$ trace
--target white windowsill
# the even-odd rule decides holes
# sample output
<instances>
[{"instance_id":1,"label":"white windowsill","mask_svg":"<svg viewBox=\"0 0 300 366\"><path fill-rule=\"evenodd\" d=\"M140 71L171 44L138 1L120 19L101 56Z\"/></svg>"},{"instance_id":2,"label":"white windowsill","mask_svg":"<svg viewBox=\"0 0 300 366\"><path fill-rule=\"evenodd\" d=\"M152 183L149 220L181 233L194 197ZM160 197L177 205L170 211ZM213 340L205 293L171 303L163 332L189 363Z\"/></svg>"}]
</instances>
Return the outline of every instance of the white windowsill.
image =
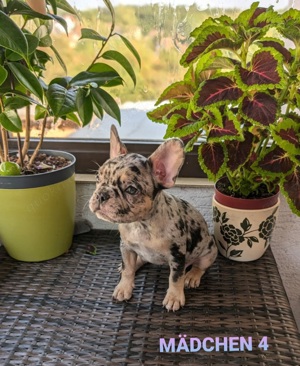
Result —
<instances>
[{"instance_id":1,"label":"white windowsill","mask_svg":"<svg viewBox=\"0 0 300 366\"><path fill-rule=\"evenodd\" d=\"M215 184L214 183L204 178L178 178L176 182L176 186L185 187L211 187ZM76 174L75 179L77 184L91 183L95 183L95 175L93 174Z\"/></svg>"}]
</instances>

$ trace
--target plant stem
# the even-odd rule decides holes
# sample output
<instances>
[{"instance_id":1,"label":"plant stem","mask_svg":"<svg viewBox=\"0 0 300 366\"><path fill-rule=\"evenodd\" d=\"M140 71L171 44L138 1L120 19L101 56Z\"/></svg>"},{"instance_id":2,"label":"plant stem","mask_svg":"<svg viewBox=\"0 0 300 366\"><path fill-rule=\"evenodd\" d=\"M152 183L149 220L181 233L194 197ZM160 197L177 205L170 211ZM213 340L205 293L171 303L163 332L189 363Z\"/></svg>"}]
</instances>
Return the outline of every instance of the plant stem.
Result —
<instances>
[{"instance_id":1,"label":"plant stem","mask_svg":"<svg viewBox=\"0 0 300 366\"><path fill-rule=\"evenodd\" d=\"M226 171L226 175L233 190L235 191L236 189L235 190L235 185L233 181L233 177L227 172Z\"/></svg>"},{"instance_id":2,"label":"plant stem","mask_svg":"<svg viewBox=\"0 0 300 366\"><path fill-rule=\"evenodd\" d=\"M22 167L24 167L24 161L23 156L21 150L22 150L21 146L21 142L20 133L17 133L17 141L18 145L19 157L17 163Z\"/></svg>"},{"instance_id":3,"label":"plant stem","mask_svg":"<svg viewBox=\"0 0 300 366\"><path fill-rule=\"evenodd\" d=\"M8 161L8 156L9 152L8 145L7 131L5 130L3 126L1 126L1 133L3 148L3 161Z\"/></svg>"},{"instance_id":4,"label":"plant stem","mask_svg":"<svg viewBox=\"0 0 300 366\"><path fill-rule=\"evenodd\" d=\"M1 144L0 145L0 161L1 163L4 162L4 158L3 151Z\"/></svg>"},{"instance_id":5,"label":"plant stem","mask_svg":"<svg viewBox=\"0 0 300 366\"><path fill-rule=\"evenodd\" d=\"M42 145L44 137L45 129L48 116L47 113L44 118L42 123L42 127L41 134L39 142L34 151L31 157L29 162L28 167L31 167Z\"/></svg>"},{"instance_id":6,"label":"plant stem","mask_svg":"<svg viewBox=\"0 0 300 366\"><path fill-rule=\"evenodd\" d=\"M100 57L103 50L111 37L114 36L114 32L115 24L114 14L110 14L112 15L112 21L110 31L108 36L105 41L102 41L102 45L100 49L90 65L87 69L88 71Z\"/></svg>"},{"instance_id":7,"label":"plant stem","mask_svg":"<svg viewBox=\"0 0 300 366\"><path fill-rule=\"evenodd\" d=\"M30 140L30 131L31 127L30 114L30 105L29 105L27 106L26 107L25 127L25 138L22 151L20 151L20 158L22 155L22 160L23 160L27 153L29 148Z\"/></svg>"}]
</instances>

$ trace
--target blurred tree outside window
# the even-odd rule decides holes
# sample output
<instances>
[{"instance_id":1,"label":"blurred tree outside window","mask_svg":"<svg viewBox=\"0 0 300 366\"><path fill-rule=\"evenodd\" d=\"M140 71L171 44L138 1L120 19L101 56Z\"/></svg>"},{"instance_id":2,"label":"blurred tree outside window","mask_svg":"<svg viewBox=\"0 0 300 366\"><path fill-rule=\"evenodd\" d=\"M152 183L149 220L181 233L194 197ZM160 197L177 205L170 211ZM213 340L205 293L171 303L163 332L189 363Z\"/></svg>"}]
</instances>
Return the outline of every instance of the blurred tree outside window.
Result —
<instances>
[{"instance_id":1,"label":"blurred tree outside window","mask_svg":"<svg viewBox=\"0 0 300 366\"><path fill-rule=\"evenodd\" d=\"M117 98L121 109L122 123L120 130L121 138L143 141L162 140L165 132L165 126L152 123L146 116L146 112L153 109L155 101L166 87L173 82L180 80L185 70L178 64L182 54L191 41L189 35L192 30L210 16L218 16L225 14L236 16L243 10L250 7L252 0L225 0L111 0L116 12L116 30L128 38L139 52L142 62L140 71L133 56L132 61L136 69L137 81L136 88L124 70L112 61L112 66L118 70L126 83L126 87L115 88L112 94ZM69 37L59 25L55 25L53 36L56 48L62 50L61 54L68 68L68 75L72 76L82 69L83 64L88 67L97 51L97 41L85 40L78 41L81 35L81 26L93 28L101 34L107 34L110 26L110 15L101 0L70 0L70 4L78 10L81 18L81 25L78 19L69 15L65 16L69 29ZM50 122L47 129L46 138L89 139L105 139L109 137L109 131L112 123L118 123L106 114L102 121L95 117L89 126L81 128L71 121L59 121L54 124ZM300 8L300 0L261 0L260 6L268 6L273 5L276 10L283 11L291 7ZM52 65L48 65L47 78L51 79L58 76L65 76L64 71L55 60ZM126 52L125 47L117 36L111 43L111 47L122 52ZM37 121L34 133L39 134L39 123ZM131 54L126 55L129 59Z\"/></svg>"}]
</instances>

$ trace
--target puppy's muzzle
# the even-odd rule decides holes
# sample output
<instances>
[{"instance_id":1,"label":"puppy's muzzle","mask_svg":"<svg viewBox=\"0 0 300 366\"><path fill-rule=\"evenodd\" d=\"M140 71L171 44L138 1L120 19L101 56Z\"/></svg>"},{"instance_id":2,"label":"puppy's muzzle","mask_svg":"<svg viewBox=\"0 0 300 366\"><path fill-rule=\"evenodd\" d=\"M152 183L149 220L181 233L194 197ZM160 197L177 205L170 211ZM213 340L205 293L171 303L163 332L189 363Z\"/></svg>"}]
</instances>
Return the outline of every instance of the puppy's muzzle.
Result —
<instances>
[{"instance_id":1,"label":"puppy's muzzle","mask_svg":"<svg viewBox=\"0 0 300 366\"><path fill-rule=\"evenodd\" d=\"M98 193L97 192L96 198L100 205L101 204L102 204L110 199L110 195L109 192L108 192L104 190L105 191L102 191Z\"/></svg>"},{"instance_id":2,"label":"puppy's muzzle","mask_svg":"<svg viewBox=\"0 0 300 366\"><path fill-rule=\"evenodd\" d=\"M105 189L102 190L94 194L91 201L91 208L92 212L95 212L99 210L101 206L102 205L110 199L111 197L110 193Z\"/></svg>"}]
</instances>

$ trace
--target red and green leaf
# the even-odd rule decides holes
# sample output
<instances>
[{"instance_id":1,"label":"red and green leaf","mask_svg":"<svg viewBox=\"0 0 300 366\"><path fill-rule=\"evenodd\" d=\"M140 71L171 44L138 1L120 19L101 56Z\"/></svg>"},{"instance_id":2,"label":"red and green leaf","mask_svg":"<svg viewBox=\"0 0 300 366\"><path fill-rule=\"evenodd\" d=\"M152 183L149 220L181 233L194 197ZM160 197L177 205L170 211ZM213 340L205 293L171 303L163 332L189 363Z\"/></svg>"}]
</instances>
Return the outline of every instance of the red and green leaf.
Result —
<instances>
[{"instance_id":1,"label":"red and green leaf","mask_svg":"<svg viewBox=\"0 0 300 366\"><path fill-rule=\"evenodd\" d=\"M236 83L227 77L221 75L220 77L213 79L205 81L200 88L198 92L195 93L194 101L196 106L200 107L204 107L216 103L227 104L228 102L237 101L243 94L242 90L236 85Z\"/></svg>"},{"instance_id":2,"label":"red and green leaf","mask_svg":"<svg viewBox=\"0 0 300 366\"><path fill-rule=\"evenodd\" d=\"M245 97L242 102L241 110L245 118L255 124L258 124L264 126L268 126L276 121L277 111L278 106L276 101L273 97L268 94L260 92L256 92L252 97Z\"/></svg>"},{"instance_id":3,"label":"red and green leaf","mask_svg":"<svg viewBox=\"0 0 300 366\"><path fill-rule=\"evenodd\" d=\"M198 153L198 160L200 165L203 170L207 175L209 179L215 181L220 178L221 178L225 171L226 167L226 155L223 144L219 143L202 143L199 148Z\"/></svg>"},{"instance_id":4,"label":"red and green leaf","mask_svg":"<svg viewBox=\"0 0 300 366\"><path fill-rule=\"evenodd\" d=\"M152 121L158 123L168 124L168 119L167 121L166 117L175 106L176 108L177 104L175 103L167 103L169 104L164 104L147 113L147 117Z\"/></svg>"},{"instance_id":5,"label":"red and green leaf","mask_svg":"<svg viewBox=\"0 0 300 366\"><path fill-rule=\"evenodd\" d=\"M270 148L268 152L264 156L258 160L258 169L262 175L267 175L268 173L272 173L272 175L282 176L283 173L285 175L290 173L294 167L294 163L289 157L287 153L283 149L278 146L273 146L275 147Z\"/></svg>"},{"instance_id":6,"label":"red and green leaf","mask_svg":"<svg viewBox=\"0 0 300 366\"><path fill-rule=\"evenodd\" d=\"M294 171L294 172L286 177L282 180L280 185L281 189L281 192L284 194L291 209L296 215L300 216L300 170L299 165Z\"/></svg>"},{"instance_id":7,"label":"red and green leaf","mask_svg":"<svg viewBox=\"0 0 300 366\"><path fill-rule=\"evenodd\" d=\"M283 149L291 155L300 155L300 123L288 118L272 128L272 135L276 143Z\"/></svg>"},{"instance_id":8,"label":"red and green leaf","mask_svg":"<svg viewBox=\"0 0 300 366\"><path fill-rule=\"evenodd\" d=\"M168 127L164 138L168 138L175 137L181 138L184 142L188 142L196 136L201 128L206 122L206 120L202 119L198 116L193 115L190 119L187 113L187 109L188 105L186 104L175 108L169 113L167 117L168 123Z\"/></svg>"},{"instance_id":9,"label":"red and green leaf","mask_svg":"<svg viewBox=\"0 0 300 366\"><path fill-rule=\"evenodd\" d=\"M176 82L172 84L164 90L164 91L160 96L155 104L156 105L157 105L164 101L169 100L171 101L174 100L181 102L189 102L189 101L193 96L194 90L193 92L192 87L190 83L187 83L183 81L179 81L181 82Z\"/></svg>"},{"instance_id":10,"label":"red and green leaf","mask_svg":"<svg viewBox=\"0 0 300 366\"><path fill-rule=\"evenodd\" d=\"M273 88L276 86L280 86L283 76L283 70L282 66L283 62L282 57L274 49L270 48L271 49L266 49L257 51L253 56L251 64L250 69L246 69L241 67L236 68L236 74L237 80L239 87L249 90L264 90L267 88Z\"/></svg>"},{"instance_id":11,"label":"red and green leaf","mask_svg":"<svg viewBox=\"0 0 300 366\"><path fill-rule=\"evenodd\" d=\"M284 43L277 39L269 38L264 38L263 40L259 40L257 43L262 46L267 48L273 48L283 56L285 61L288 62L290 61L292 56L290 51L289 51L284 47Z\"/></svg>"},{"instance_id":12,"label":"red and green leaf","mask_svg":"<svg viewBox=\"0 0 300 366\"><path fill-rule=\"evenodd\" d=\"M282 180L280 185L281 187L281 191L284 195L285 196L290 207L293 212L299 216L300 216L300 167L298 166L293 172L293 173L286 177Z\"/></svg>"},{"instance_id":13,"label":"red and green leaf","mask_svg":"<svg viewBox=\"0 0 300 366\"><path fill-rule=\"evenodd\" d=\"M230 171L233 172L243 166L249 159L253 152L255 136L248 132L244 132L244 141L230 141L226 143L227 154L228 156L227 166Z\"/></svg>"},{"instance_id":14,"label":"red and green leaf","mask_svg":"<svg viewBox=\"0 0 300 366\"><path fill-rule=\"evenodd\" d=\"M212 124L208 135L207 138L209 142L220 142L230 140L243 140L242 131L240 127L240 124L235 115L229 111L228 110L228 114L223 117L222 126Z\"/></svg>"},{"instance_id":15,"label":"red and green leaf","mask_svg":"<svg viewBox=\"0 0 300 366\"><path fill-rule=\"evenodd\" d=\"M223 26L217 25L209 25L205 27L200 27L201 31L198 36L189 46L183 55L180 61L181 65L186 67L197 60L199 56L206 52L216 49L226 48L229 47L234 49L240 47L236 43L234 34L227 28Z\"/></svg>"},{"instance_id":16,"label":"red and green leaf","mask_svg":"<svg viewBox=\"0 0 300 366\"><path fill-rule=\"evenodd\" d=\"M247 9L240 13L236 19L236 23L245 27L253 26L253 23L256 18L260 13L258 9L258 2L254 2L249 9Z\"/></svg>"}]
</instances>

